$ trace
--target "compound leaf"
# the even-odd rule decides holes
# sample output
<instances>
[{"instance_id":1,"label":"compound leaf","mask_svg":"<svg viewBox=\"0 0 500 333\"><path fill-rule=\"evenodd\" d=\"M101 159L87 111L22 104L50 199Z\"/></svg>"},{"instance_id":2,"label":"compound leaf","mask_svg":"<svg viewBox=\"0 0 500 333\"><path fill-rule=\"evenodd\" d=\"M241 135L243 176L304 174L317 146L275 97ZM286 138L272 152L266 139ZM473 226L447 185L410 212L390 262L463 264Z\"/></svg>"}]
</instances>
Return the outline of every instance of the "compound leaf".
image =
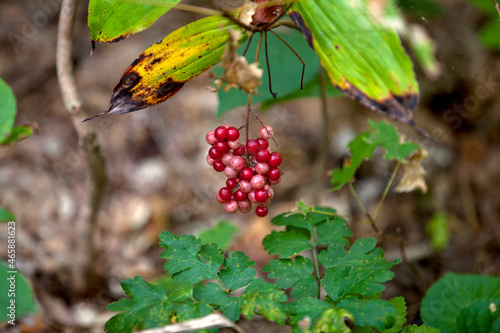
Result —
<instances>
[{"instance_id":1,"label":"compound leaf","mask_svg":"<svg viewBox=\"0 0 500 333\"><path fill-rule=\"evenodd\" d=\"M162 288L149 283L137 275L134 279L127 279L121 282L122 287L129 299L123 298L116 302L109 304L106 308L111 311L124 311L116 315L109 319L105 326L106 331L111 332L132 332L134 328L141 329L165 325L169 324L174 311L173 305Z\"/></svg>"},{"instance_id":2,"label":"compound leaf","mask_svg":"<svg viewBox=\"0 0 500 333\"><path fill-rule=\"evenodd\" d=\"M253 280L256 274L256 269L252 268L255 264L255 261L250 261L248 257L244 253L239 251L235 252L231 251L228 256L223 263L225 268L220 271L218 275L221 280L231 291L238 289L247 285Z\"/></svg>"},{"instance_id":3,"label":"compound leaf","mask_svg":"<svg viewBox=\"0 0 500 333\"><path fill-rule=\"evenodd\" d=\"M224 260L224 256L222 251L218 250L215 244L201 246L201 240L189 235L176 236L167 231L163 231L159 237L160 240L159 245L167 250L161 254L161 258L168 260L162 267L177 281L183 283L189 282L195 284L205 279L211 279L215 278L218 271Z\"/></svg>"},{"instance_id":4,"label":"compound leaf","mask_svg":"<svg viewBox=\"0 0 500 333\"><path fill-rule=\"evenodd\" d=\"M391 328L395 325L398 313L394 307L389 301L383 300L363 300L352 298L341 301L338 305L338 307L344 308L352 314L354 318L354 324L358 326L363 326L374 327L380 330Z\"/></svg>"},{"instance_id":5,"label":"compound leaf","mask_svg":"<svg viewBox=\"0 0 500 333\"><path fill-rule=\"evenodd\" d=\"M316 320L321 317L322 313L331 307L328 303L316 298L302 298L304 299L299 299L287 304L286 310L289 316L290 324L293 328L293 332L302 332L297 326L299 322L306 318L310 318L311 328L316 321Z\"/></svg>"},{"instance_id":6,"label":"compound leaf","mask_svg":"<svg viewBox=\"0 0 500 333\"><path fill-rule=\"evenodd\" d=\"M242 301L243 300L239 297L229 297L222 303L220 308L223 312L223 315L228 318L232 321L234 322L238 320L240 316L240 309Z\"/></svg>"},{"instance_id":7,"label":"compound leaf","mask_svg":"<svg viewBox=\"0 0 500 333\"><path fill-rule=\"evenodd\" d=\"M318 287L316 279L312 275L314 268L313 262L309 258L305 258L301 256L296 256L294 261L290 259L271 260L268 265L264 266L262 270L269 273L267 278L277 279L276 286L281 289L293 288L291 295L292 299L295 299L307 297L317 297L318 293Z\"/></svg>"},{"instance_id":8,"label":"compound leaf","mask_svg":"<svg viewBox=\"0 0 500 333\"><path fill-rule=\"evenodd\" d=\"M407 310L406 303L404 297L395 297L389 300L389 302L393 305L397 312L396 321L394 325L390 328L383 331L383 333L396 333L401 332L406 321Z\"/></svg>"},{"instance_id":9,"label":"compound leaf","mask_svg":"<svg viewBox=\"0 0 500 333\"><path fill-rule=\"evenodd\" d=\"M395 159L400 162L405 162L405 159L418 148L417 144L410 142L401 143L400 135L394 126L385 121L376 122L368 119L368 123L373 131L369 141L373 144L383 147L386 151L385 159L390 160Z\"/></svg>"},{"instance_id":10,"label":"compound leaf","mask_svg":"<svg viewBox=\"0 0 500 333\"><path fill-rule=\"evenodd\" d=\"M311 249L314 247L309 243L309 238L301 232L297 230L291 231L285 231L279 232L273 231L263 239L262 244L264 245L264 249L271 255L277 254L280 259L288 258L305 250Z\"/></svg>"},{"instance_id":11,"label":"compound leaf","mask_svg":"<svg viewBox=\"0 0 500 333\"><path fill-rule=\"evenodd\" d=\"M254 279L246 289L241 298L241 307L240 309L242 314L250 320L256 313L271 321L274 321L281 325L283 325L287 317L285 311L285 304L288 299L285 293L272 284L266 282L261 279Z\"/></svg>"},{"instance_id":12,"label":"compound leaf","mask_svg":"<svg viewBox=\"0 0 500 333\"><path fill-rule=\"evenodd\" d=\"M203 284L198 284L194 286L193 293L194 300L203 302L207 304L214 305L218 307L225 302L228 297L228 294L218 284L213 282L210 282L205 285Z\"/></svg>"},{"instance_id":13,"label":"compound leaf","mask_svg":"<svg viewBox=\"0 0 500 333\"><path fill-rule=\"evenodd\" d=\"M340 244L345 246L349 246L349 242L346 237L352 237L352 232L344 218L337 216L335 217L327 218L324 222L316 225L317 241L317 245L323 245Z\"/></svg>"},{"instance_id":14,"label":"compound leaf","mask_svg":"<svg viewBox=\"0 0 500 333\"><path fill-rule=\"evenodd\" d=\"M151 26L158 18L177 4L180 0L164 0L154 3L147 1L140 2L134 1L112 0L90 0L88 12L88 25L90 30L91 40L93 43L98 42L108 43L120 41L136 33L144 30Z\"/></svg>"}]
</instances>

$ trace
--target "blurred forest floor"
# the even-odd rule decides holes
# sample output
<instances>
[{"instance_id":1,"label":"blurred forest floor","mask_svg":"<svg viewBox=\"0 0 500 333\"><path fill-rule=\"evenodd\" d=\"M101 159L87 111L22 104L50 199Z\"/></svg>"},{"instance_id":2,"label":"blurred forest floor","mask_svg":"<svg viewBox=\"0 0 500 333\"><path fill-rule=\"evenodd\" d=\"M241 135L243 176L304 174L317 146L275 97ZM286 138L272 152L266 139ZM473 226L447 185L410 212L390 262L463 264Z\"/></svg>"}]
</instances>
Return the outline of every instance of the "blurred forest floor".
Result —
<instances>
[{"instance_id":1,"label":"blurred forest floor","mask_svg":"<svg viewBox=\"0 0 500 333\"><path fill-rule=\"evenodd\" d=\"M320 189L314 185L316 157L321 140L321 105L319 100L309 99L278 105L262 114L263 121L272 126L280 147L275 148L284 156L282 182L277 186L268 217L238 214L229 216L215 199L216 191L225 183L204 161L208 148L204 140L206 132L223 123L243 125L245 114L243 108L228 113L216 120L217 97L210 90L209 74L205 74L189 83L170 100L154 108L125 115L101 117L89 123L96 128L107 165L108 182L95 231L98 257L92 258L93 285L87 290L79 289L88 252L80 251L84 235L80 233L88 215L88 192L89 174L84 156L61 98L55 68L55 50L59 1L33 1L3 0L0 4L0 75L12 88L18 100L17 124L36 123L41 131L22 142L0 149L0 205L17 215L17 265L33 285L42 313L23 319L17 328L25 332L100 332L111 313L103 308L111 302L124 296L119 281L139 275L151 282L163 274L157 237L162 230L193 234L222 220L232 220L240 229L230 249L243 251L261 267L270 259L259 242L271 230L270 217L295 207L297 200L331 206L347 216L362 216L348 190L328 192L329 176L322 173ZM401 194L390 191L377 220L381 229L393 234L401 227L409 257L419 266L424 278L414 276L405 262L394 268L395 278L386 285L385 298L401 295L406 298L409 315L414 315L428 286L447 271L500 275L500 53L483 48L477 35L487 17L465 0L439 0L443 12L432 16L409 11L408 20L420 23L436 42L438 59L442 67L442 75L434 80L427 79L417 64L415 69L421 86L422 96L415 118L418 125L432 134L430 139L422 138L410 128L396 123L401 131L421 144L430 154L424 164L429 192ZM86 8L87 2L81 0L77 16L74 45L75 76L86 108L92 115L106 110L113 89L125 69L145 49L182 25L197 18L195 14L176 11L168 12L148 30L116 44L98 45L91 58ZM366 118L384 118L343 97L328 100L332 137L327 161L328 169L338 167L347 155L346 143L367 127ZM374 210L395 165L382 161L380 155L364 164L354 185L367 208ZM451 238L448 246L439 253L433 252L425 228L431 217L438 211L447 212ZM241 324L250 332L275 332L280 329L257 320ZM369 225L350 220L356 238L375 236ZM378 240L390 260L400 257L397 244ZM22 42L14 43L6 36L9 31L25 37ZM254 121L252 129L256 135L260 126ZM1 236L0 248L5 249L5 238Z\"/></svg>"}]
</instances>

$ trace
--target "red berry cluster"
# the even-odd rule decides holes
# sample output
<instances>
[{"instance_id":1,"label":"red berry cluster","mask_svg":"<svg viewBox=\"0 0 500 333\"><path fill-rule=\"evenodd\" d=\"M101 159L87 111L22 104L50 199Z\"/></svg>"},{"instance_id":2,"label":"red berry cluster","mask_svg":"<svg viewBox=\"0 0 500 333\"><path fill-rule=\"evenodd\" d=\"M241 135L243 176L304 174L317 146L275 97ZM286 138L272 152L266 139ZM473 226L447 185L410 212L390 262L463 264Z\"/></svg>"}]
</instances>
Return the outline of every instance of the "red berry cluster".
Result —
<instances>
[{"instance_id":1,"label":"red berry cluster","mask_svg":"<svg viewBox=\"0 0 500 333\"><path fill-rule=\"evenodd\" d=\"M246 213L251 212L253 203L258 205L255 210L256 215L262 217L266 216L268 212L267 206L274 195L274 191L271 186L279 183L281 179L281 172L278 167L282 161L281 154L273 151L269 144L268 140L272 138L273 132L270 126L261 127L260 132L260 138L247 140L246 145L241 143L239 130L232 126L224 125L218 127L213 131L209 131L206 136L207 143L211 145L207 157L207 162L218 172L224 172L227 178L225 187L221 188L216 196L217 201L225 205L225 210L229 213L241 212Z\"/></svg>"}]
</instances>

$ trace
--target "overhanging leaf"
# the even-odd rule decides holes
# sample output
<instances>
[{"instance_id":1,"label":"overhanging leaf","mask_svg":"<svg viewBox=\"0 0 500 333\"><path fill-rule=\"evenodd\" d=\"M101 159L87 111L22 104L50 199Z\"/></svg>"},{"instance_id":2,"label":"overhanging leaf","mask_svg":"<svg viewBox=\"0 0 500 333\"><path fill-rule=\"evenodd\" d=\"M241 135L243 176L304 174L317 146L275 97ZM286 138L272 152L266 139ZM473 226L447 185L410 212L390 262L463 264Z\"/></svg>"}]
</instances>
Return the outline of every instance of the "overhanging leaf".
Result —
<instances>
[{"instance_id":1,"label":"overhanging leaf","mask_svg":"<svg viewBox=\"0 0 500 333\"><path fill-rule=\"evenodd\" d=\"M114 90L110 102L109 110L91 118L107 114L117 114L126 113L146 108L160 103L171 97L181 89L186 82L206 71L221 60L224 49L229 40L228 29L240 29L227 18L218 15L201 19L182 27L168 35L159 43L153 45L142 53L129 67L124 73ZM247 35L243 34L239 40L240 44L246 40Z\"/></svg>"},{"instance_id":2,"label":"overhanging leaf","mask_svg":"<svg viewBox=\"0 0 500 333\"><path fill-rule=\"evenodd\" d=\"M168 0L154 1L148 0L144 1L130 0L90 0L89 5L88 25L90 30L91 42L99 42L108 43L120 41L136 33L144 30L151 26L158 18L177 4L180 0Z\"/></svg>"},{"instance_id":3,"label":"overhanging leaf","mask_svg":"<svg viewBox=\"0 0 500 333\"><path fill-rule=\"evenodd\" d=\"M346 95L357 100L370 109L384 113L397 120L413 125L413 113L419 98L419 89L413 70L411 61L403 49L399 38L394 28L387 23L383 14L377 17L371 11L367 0L356 1L346 0L331 1L327 0L295 1L289 14L299 28L312 48L316 51L333 84Z\"/></svg>"}]
</instances>

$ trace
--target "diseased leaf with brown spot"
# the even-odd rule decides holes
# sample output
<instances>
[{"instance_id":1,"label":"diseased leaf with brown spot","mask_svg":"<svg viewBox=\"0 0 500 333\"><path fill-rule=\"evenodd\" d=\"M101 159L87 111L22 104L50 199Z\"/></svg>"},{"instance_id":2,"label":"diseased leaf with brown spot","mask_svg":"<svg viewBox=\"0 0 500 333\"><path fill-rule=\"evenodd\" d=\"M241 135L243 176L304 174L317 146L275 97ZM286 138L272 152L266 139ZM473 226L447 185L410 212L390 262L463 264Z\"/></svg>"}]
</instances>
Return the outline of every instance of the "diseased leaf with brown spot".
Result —
<instances>
[{"instance_id":1,"label":"diseased leaf with brown spot","mask_svg":"<svg viewBox=\"0 0 500 333\"><path fill-rule=\"evenodd\" d=\"M413 70L411 61L403 49L399 38L394 28L387 24L382 24L380 16L373 16L368 5L368 0L353 1L349 0L311 0L294 2L289 15L304 35L308 42L318 55L333 84L346 95L357 100L370 109L384 113L391 117L400 121L414 126L413 113L419 100L419 88Z\"/></svg>"},{"instance_id":2,"label":"diseased leaf with brown spot","mask_svg":"<svg viewBox=\"0 0 500 333\"><path fill-rule=\"evenodd\" d=\"M191 23L171 33L159 43L153 45L142 53L129 67L125 72L113 92L110 102L109 110L93 117L109 114L117 114L126 113L146 108L160 103L171 97L181 89L186 82L204 72L222 60L222 55L229 38L228 29L240 29L228 19L221 16L212 16ZM240 45L246 40L247 35L243 34L239 40Z\"/></svg>"}]
</instances>

